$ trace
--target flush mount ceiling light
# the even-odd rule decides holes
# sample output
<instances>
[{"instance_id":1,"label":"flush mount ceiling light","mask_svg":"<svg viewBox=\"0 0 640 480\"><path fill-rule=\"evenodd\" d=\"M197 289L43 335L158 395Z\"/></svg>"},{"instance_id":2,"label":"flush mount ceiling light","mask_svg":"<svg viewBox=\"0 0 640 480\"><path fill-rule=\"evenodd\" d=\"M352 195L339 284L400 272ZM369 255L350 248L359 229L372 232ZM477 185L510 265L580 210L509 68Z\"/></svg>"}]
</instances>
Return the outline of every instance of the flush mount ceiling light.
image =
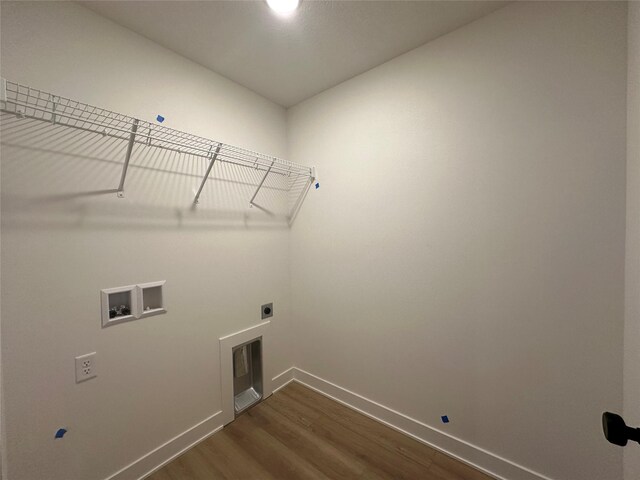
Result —
<instances>
[{"instance_id":1,"label":"flush mount ceiling light","mask_svg":"<svg viewBox=\"0 0 640 480\"><path fill-rule=\"evenodd\" d=\"M300 0L266 0L268 5L277 15L282 16L288 16L294 13L300 4Z\"/></svg>"}]
</instances>

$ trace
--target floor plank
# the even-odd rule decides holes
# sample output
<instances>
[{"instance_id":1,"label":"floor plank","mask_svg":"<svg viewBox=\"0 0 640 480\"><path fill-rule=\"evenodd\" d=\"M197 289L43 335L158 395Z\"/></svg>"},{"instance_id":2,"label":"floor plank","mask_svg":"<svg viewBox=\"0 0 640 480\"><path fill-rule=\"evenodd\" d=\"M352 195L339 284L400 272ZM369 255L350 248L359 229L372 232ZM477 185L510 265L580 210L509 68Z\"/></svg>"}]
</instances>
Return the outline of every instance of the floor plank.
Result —
<instances>
[{"instance_id":1,"label":"floor plank","mask_svg":"<svg viewBox=\"0 0 640 480\"><path fill-rule=\"evenodd\" d=\"M288 405L289 409L302 415L310 416L309 410L316 412L317 417L310 427L311 431L317 436L366 464L368 472L384 479L403 479L412 480L418 478L428 480L435 478L428 471L428 467L406 458L393 449L382 447L367 435L347 428L343 422L335 419L333 415L326 413L321 406L314 404L314 401L320 401L322 396L305 388L308 392L305 396L293 395ZM425 458L432 454L429 448L425 453ZM374 421L363 416L364 420L374 423ZM282 394L287 396L291 390Z\"/></svg>"},{"instance_id":2,"label":"floor plank","mask_svg":"<svg viewBox=\"0 0 640 480\"><path fill-rule=\"evenodd\" d=\"M343 479L372 480L493 480L488 476L394 430L297 383L293 382L269 398L239 417L231 424L154 473L146 480L338 480Z\"/></svg>"},{"instance_id":3,"label":"floor plank","mask_svg":"<svg viewBox=\"0 0 640 480\"><path fill-rule=\"evenodd\" d=\"M384 448L395 452L427 467L431 465L435 451L431 449L425 450L424 445L415 440L361 414L313 391L297 383L290 387L283 393L300 402L304 402L308 405L315 405L321 412L337 421L349 429L373 441Z\"/></svg>"}]
</instances>

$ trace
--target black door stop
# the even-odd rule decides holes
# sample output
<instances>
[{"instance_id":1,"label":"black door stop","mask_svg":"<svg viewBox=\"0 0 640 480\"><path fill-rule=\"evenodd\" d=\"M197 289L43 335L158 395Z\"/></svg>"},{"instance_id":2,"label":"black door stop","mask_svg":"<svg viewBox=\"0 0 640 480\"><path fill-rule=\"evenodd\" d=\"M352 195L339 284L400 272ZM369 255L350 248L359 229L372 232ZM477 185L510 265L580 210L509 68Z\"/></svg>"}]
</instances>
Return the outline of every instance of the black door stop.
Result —
<instances>
[{"instance_id":1,"label":"black door stop","mask_svg":"<svg viewBox=\"0 0 640 480\"><path fill-rule=\"evenodd\" d=\"M621 446L625 446L629 440L640 443L640 428L628 427L622 417L616 414L608 412L604 412L602 416L603 428L605 437L610 443Z\"/></svg>"}]
</instances>

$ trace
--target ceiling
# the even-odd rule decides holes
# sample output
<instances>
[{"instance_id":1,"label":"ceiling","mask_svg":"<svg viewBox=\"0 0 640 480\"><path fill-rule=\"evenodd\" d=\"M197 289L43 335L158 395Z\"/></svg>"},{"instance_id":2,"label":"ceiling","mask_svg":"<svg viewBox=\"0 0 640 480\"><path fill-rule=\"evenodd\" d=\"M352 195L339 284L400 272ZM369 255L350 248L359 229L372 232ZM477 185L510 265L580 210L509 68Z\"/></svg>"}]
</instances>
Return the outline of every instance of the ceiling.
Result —
<instances>
[{"instance_id":1,"label":"ceiling","mask_svg":"<svg viewBox=\"0 0 640 480\"><path fill-rule=\"evenodd\" d=\"M94 1L81 3L92 10L240 84L285 107L289 107L299 102L487 14L509 3L500 1L338 1L302 0L302 4L292 17L282 18L272 13L264 1L237 1Z\"/></svg>"}]
</instances>

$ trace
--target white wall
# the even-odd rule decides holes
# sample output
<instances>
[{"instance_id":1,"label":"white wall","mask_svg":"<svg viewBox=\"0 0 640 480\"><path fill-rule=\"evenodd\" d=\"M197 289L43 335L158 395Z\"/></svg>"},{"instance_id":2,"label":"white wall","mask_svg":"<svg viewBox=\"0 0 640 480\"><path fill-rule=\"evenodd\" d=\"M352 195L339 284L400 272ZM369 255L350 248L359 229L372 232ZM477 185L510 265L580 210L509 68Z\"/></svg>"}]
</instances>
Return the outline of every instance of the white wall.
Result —
<instances>
[{"instance_id":1,"label":"white wall","mask_svg":"<svg viewBox=\"0 0 640 480\"><path fill-rule=\"evenodd\" d=\"M627 109L628 113L627 134L627 216L626 249L626 288L624 382L624 411L625 419L629 425L640 426L640 1L629 2L628 23L628 70ZM640 477L640 453L637 446L631 445L624 450L624 480L634 480Z\"/></svg>"},{"instance_id":2,"label":"white wall","mask_svg":"<svg viewBox=\"0 0 640 480\"><path fill-rule=\"evenodd\" d=\"M209 209L207 215L184 218L199 175L169 175L160 171L179 167L180 159L174 157L147 159L147 168L132 166L127 182L127 198L119 201L113 192L99 194L118 185L122 151L109 152L110 142L88 142L88 136L8 118L3 125L2 175L2 353L8 470L10 480L83 480L102 479L220 410L218 338L260 322L259 306L269 301L275 302L273 372L278 373L291 365L288 331L289 307L288 229L264 220ZM286 154L286 119L284 109L235 84L73 3L2 3L2 77L152 121L158 113L167 117L164 125L278 156ZM166 279L168 314L100 329L100 288ZM98 378L79 384L74 381L74 356L97 350ZM69 431L63 440L54 440L54 432L62 426ZM229 183L227 197L242 188ZM205 203L216 190L210 187L203 195ZM203 172L202 160L193 170Z\"/></svg>"},{"instance_id":3,"label":"white wall","mask_svg":"<svg viewBox=\"0 0 640 480\"><path fill-rule=\"evenodd\" d=\"M622 450L604 442L599 418L603 411L621 409L625 232L626 8L625 3L567 2L517 2L298 105L289 111L289 159L318 165L321 188L308 197L292 233L292 312L296 337L295 366L518 464L556 480L621 479ZM452 423L439 423L445 413Z\"/></svg>"},{"instance_id":4,"label":"white wall","mask_svg":"<svg viewBox=\"0 0 640 480\"><path fill-rule=\"evenodd\" d=\"M288 116L290 159L320 167L321 189L310 193L290 237L280 225L227 210L194 217L181 209L189 199L195 178L151 171L176 164L176 157L133 166L125 201L97 192L117 186L120 153L69 139L51 128L2 129L2 356L8 479L102 479L220 409L217 338L255 323L258 304L276 302L274 374L291 365L290 294L295 322L295 365L530 469L555 479L621 479L621 450L603 442L599 413L622 408L622 354L624 275L626 17L623 3L533 3L514 4L292 108ZM282 157L287 147L285 113L280 107L74 4L2 3L1 76L149 120L162 112L169 126ZM166 278L169 314L101 330L99 320L99 288ZM99 378L76 386L73 376L73 356L97 350ZM634 366L626 363L626 416L634 425ZM52 439L59 426L70 430L63 441ZM635 344L628 343L625 360L635 362ZM630 88L630 130L637 99ZM627 267L634 256L627 229ZM442 413L453 419L446 427L438 423ZM233 185L217 199L239 192ZM629 196L634 191L630 161ZM35 150L22 148L26 136ZM204 201L218 193L210 187Z\"/></svg>"}]
</instances>

